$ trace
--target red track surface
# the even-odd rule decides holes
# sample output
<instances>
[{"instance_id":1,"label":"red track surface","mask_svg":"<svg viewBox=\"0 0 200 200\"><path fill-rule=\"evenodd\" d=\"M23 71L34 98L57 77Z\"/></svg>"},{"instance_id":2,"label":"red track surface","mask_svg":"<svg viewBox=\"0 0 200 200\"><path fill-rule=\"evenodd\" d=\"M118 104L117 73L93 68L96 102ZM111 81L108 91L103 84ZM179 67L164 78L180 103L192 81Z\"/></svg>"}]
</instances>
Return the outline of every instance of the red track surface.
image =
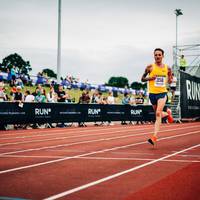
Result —
<instances>
[{"instance_id":1,"label":"red track surface","mask_svg":"<svg viewBox=\"0 0 200 200\"><path fill-rule=\"evenodd\" d=\"M0 199L6 199L5 197L37 200L42 199L93 200L109 200L160 199L178 200L187 199L195 200L200 199L200 123L184 123L180 124L163 125L160 132L157 146L153 148L146 142L153 129L153 125L145 125L119 126L121 125L96 127L92 126L83 128L47 129L27 130L0 132Z\"/></svg>"}]
</instances>

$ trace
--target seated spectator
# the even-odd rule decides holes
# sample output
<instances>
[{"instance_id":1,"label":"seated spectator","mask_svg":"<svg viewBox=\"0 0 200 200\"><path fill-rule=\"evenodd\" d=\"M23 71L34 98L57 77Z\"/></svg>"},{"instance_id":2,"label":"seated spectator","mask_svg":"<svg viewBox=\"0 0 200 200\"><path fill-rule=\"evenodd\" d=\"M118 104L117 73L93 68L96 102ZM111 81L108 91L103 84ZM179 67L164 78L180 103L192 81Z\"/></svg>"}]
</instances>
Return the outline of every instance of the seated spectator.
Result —
<instances>
[{"instance_id":1,"label":"seated spectator","mask_svg":"<svg viewBox=\"0 0 200 200\"><path fill-rule=\"evenodd\" d=\"M63 90L63 86L61 85L58 86L58 91L56 91L57 95L57 102L66 102L66 100L68 96L67 94L66 96L66 92Z\"/></svg>"},{"instance_id":2,"label":"seated spectator","mask_svg":"<svg viewBox=\"0 0 200 200\"><path fill-rule=\"evenodd\" d=\"M131 94L130 101L130 105L136 105L136 101L135 96L134 94Z\"/></svg>"},{"instance_id":3,"label":"seated spectator","mask_svg":"<svg viewBox=\"0 0 200 200\"><path fill-rule=\"evenodd\" d=\"M0 85L0 102L7 101L7 97L5 91L4 84L1 80Z\"/></svg>"},{"instance_id":4,"label":"seated spectator","mask_svg":"<svg viewBox=\"0 0 200 200\"><path fill-rule=\"evenodd\" d=\"M114 97L112 92L110 92L108 93L107 102L109 104L115 104L116 102L115 101L115 97Z\"/></svg>"},{"instance_id":5,"label":"seated spectator","mask_svg":"<svg viewBox=\"0 0 200 200\"><path fill-rule=\"evenodd\" d=\"M33 96L28 89L27 91L26 89L24 97L24 102L34 102L35 100L34 94Z\"/></svg>"},{"instance_id":6,"label":"seated spectator","mask_svg":"<svg viewBox=\"0 0 200 200\"><path fill-rule=\"evenodd\" d=\"M96 96L94 101L96 102L94 103L101 104L102 104L103 101L102 92L98 92Z\"/></svg>"},{"instance_id":7,"label":"seated spectator","mask_svg":"<svg viewBox=\"0 0 200 200\"><path fill-rule=\"evenodd\" d=\"M125 105L130 104L130 98L128 93L125 93L123 99L122 100L122 104Z\"/></svg>"},{"instance_id":8,"label":"seated spectator","mask_svg":"<svg viewBox=\"0 0 200 200\"><path fill-rule=\"evenodd\" d=\"M22 94L21 88L22 87L18 86L16 87L16 91L13 95L13 102L19 102L19 106L23 101L24 97L23 96L23 92Z\"/></svg>"},{"instance_id":9,"label":"seated spectator","mask_svg":"<svg viewBox=\"0 0 200 200\"><path fill-rule=\"evenodd\" d=\"M140 92L138 96L135 98L136 104L136 105L140 105L144 104L144 98L142 93Z\"/></svg>"},{"instance_id":10,"label":"seated spectator","mask_svg":"<svg viewBox=\"0 0 200 200\"><path fill-rule=\"evenodd\" d=\"M53 103L57 102L57 95L55 91L54 92L54 87L52 86L50 86L50 90L48 94L47 95L47 100L48 102Z\"/></svg>"},{"instance_id":11,"label":"seated spectator","mask_svg":"<svg viewBox=\"0 0 200 200\"><path fill-rule=\"evenodd\" d=\"M83 104L87 104L91 102L90 101L89 91L83 91L81 97L79 99L79 103Z\"/></svg>"},{"instance_id":12,"label":"seated spectator","mask_svg":"<svg viewBox=\"0 0 200 200\"><path fill-rule=\"evenodd\" d=\"M19 78L17 78L16 81L16 85L22 87L20 88L24 88L24 85L21 79Z\"/></svg>"},{"instance_id":13,"label":"seated spectator","mask_svg":"<svg viewBox=\"0 0 200 200\"><path fill-rule=\"evenodd\" d=\"M43 90L41 91L38 89L36 89L36 91L35 102L39 102L42 103L47 102L46 96L43 94Z\"/></svg>"}]
</instances>

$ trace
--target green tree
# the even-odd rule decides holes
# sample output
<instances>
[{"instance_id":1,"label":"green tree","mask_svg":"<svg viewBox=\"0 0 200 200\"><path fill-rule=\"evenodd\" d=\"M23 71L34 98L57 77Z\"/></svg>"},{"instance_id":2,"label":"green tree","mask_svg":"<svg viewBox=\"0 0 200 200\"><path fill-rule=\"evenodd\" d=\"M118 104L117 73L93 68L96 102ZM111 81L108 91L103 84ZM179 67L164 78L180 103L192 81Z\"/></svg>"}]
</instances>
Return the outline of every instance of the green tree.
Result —
<instances>
[{"instance_id":1,"label":"green tree","mask_svg":"<svg viewBox=\"0 0 200 200\"><path fill-rule=\"evenodd\" d=\"M111 77L106 85L115 87L119 87L124 88L125 87L129 87L129 82L127 78L123 77Z\"/></svg>"},{"instance_id":2,"label":"green tree","mask_svg":"<svg viewBox=\"0 0 200 200\"><path fill-rule=\"evenodd\" d=\"M1 70L3 71L7 71L7 68L12 68L13 64L16 68L16 72L20 74L28 74L32 69L29 61L25 61L21 56L16 53L12 54L11 54L3 59L3 61L1 65Z\"/></svg>"},{"instance_id":3,"label":"green tree","mask_svg":"<svg viewBox=\"0 0 200 200\"><path fill-rule=\"evenodd\" d=\"M143 83L145 84L138 82L135 82L131 83L131 88L136 90L145 89L147 88L147 83Z\"/></svg>"},{"instance_id":4,"label":"green tree","mask_svg":"<svg viewBox=\"0 0 200 200\"><path fill-rule=\"evenodd\" d=\"M57 78L57 74L54 74L56 73L52 70L47 68L48 69L43 69L42 73L44 73L49 77L53 78Z\"/></svg>"}]
</instances>

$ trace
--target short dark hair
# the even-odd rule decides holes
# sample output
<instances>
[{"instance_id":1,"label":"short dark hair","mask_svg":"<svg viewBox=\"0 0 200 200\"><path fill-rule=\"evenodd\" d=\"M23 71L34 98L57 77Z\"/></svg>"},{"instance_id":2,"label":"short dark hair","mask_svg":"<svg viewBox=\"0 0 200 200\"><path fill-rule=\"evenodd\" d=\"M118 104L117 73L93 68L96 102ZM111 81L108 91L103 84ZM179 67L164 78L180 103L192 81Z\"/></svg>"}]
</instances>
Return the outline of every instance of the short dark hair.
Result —
<instances>
[{"instance_id":1,"label":"short dark hair","mask_svg":"<svg viewBox=\"0 0 200 200\"><path fill-rule=\"evenodd\" d=\"M160 48L156 48L154 51L154 53L157 51L161 51L163 56L164 54L164 50Z\"/></svg>"}]
</instances>

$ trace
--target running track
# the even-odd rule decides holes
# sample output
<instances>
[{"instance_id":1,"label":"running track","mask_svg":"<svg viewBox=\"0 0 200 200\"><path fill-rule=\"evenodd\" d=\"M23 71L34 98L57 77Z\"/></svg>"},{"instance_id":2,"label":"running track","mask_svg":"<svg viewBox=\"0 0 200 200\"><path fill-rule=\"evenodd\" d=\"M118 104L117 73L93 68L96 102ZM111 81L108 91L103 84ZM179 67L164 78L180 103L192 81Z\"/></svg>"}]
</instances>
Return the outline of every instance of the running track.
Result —
<instances>
[{"instance_id":1,"label":"running track","mask_svg":"<svg viewBox=\"0 0 200 200\"><path fill-rule=\"evenodd\" d=\"M196 200L200 199L200 122L190 123L163 125L160 132L158 144L155 148L151 147L146 141L153 130L153 125L131 125L123 126L119 125L95 127L93 126L81 128L74 127L61 129L47 129L8 131L0 131L0 199L31 199L35 200L46 199L51 200L55 199L78 200L138 200L142 199L146 200L150 199L169 200Z\"/></svg>"}]
</instances>

